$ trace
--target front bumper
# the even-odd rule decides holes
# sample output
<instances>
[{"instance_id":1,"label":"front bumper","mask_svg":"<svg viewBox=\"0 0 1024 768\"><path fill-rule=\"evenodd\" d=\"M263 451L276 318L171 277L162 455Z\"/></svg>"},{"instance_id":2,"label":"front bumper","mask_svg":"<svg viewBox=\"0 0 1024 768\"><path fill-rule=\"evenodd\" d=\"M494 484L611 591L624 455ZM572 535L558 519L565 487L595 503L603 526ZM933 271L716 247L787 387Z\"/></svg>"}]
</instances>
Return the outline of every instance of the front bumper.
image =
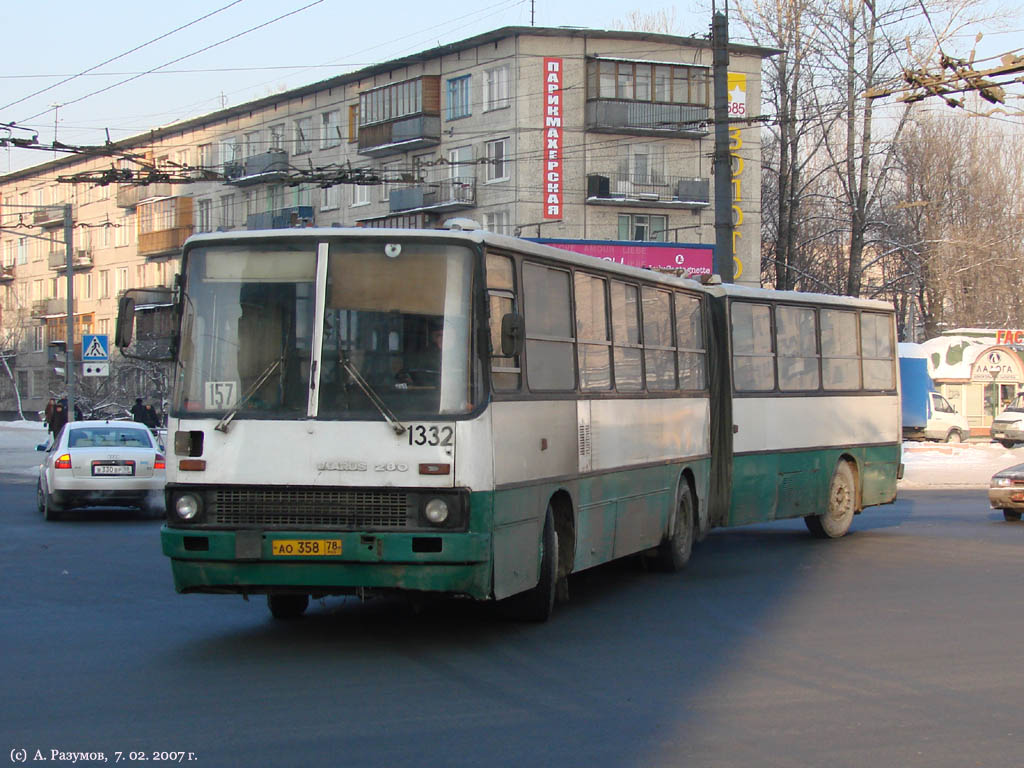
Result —
<instances>
[{"instance_id":1,"label":"front bumper","mask_svg":"<svg viewBox=\"0 0 1024 768\"><path fill-rule=\"evenodd\" d=\"M1024 510L1024 486L1008 486L1004 487L990 487L988 493L990 506L995 509L1007 509Z\"/></svg>"},{"instance_id":2,"label":"front bumper","mask_svg":"<svg viewBox=\"0 0 1024 768\"><path fill-rule=\"evenodd\" d=\"M176 591L243 594L300 590L315 594L349 594L364 590L405 590L465 595L482 600L491 596L490 535L463 533L361 533L357 532L254 530L229 531L163 526L161 530L162 552L171 559ZM276 557L271 553L273 540L326 540L341 540L341 554L315 557Z\"/></svg>"}]
</instances>

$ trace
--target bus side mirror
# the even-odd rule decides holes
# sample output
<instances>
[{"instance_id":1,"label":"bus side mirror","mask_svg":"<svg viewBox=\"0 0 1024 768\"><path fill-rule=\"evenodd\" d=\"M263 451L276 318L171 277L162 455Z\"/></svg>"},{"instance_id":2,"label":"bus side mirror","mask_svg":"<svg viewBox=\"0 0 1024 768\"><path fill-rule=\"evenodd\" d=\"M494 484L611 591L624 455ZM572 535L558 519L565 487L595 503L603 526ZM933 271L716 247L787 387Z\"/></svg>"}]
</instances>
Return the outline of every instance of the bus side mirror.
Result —
<instances>
[{"instance_id":1,"label":"bus side mirror","mask_svg":"<svg viewBox=\"0 0 1024 768\"><path fill-rule=\"evenodd\" d=\"M123 296L119 301L117 318L115 332L115 345L119 348L126 348L130 346L132 341L135 321L135 300L130 296Z\"/></svg>"},{"instance_id":2,"label":"bus side mirror","mask_svg":"<svg viewBox=\"0 0 1024 768\"><path fill-rule=\"evenodd\" d=\"M525 335L525 325L523 315L516 313L507 313L502 317L501 326L501 352L503 357L515 357L522 353Z\"/></svg>"}]
</instances>

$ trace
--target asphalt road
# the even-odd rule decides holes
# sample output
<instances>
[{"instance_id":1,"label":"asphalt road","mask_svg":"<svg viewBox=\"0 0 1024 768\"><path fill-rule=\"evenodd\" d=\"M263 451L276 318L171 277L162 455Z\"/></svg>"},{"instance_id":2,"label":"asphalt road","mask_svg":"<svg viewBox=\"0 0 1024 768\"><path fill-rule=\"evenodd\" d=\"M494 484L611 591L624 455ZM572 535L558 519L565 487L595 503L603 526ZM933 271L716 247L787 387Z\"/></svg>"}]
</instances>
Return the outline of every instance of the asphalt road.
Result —
<instances>
[{"instance_id":1,"label":"asphalt road","mask_svg":"<svg viewBox=\"0 0 1024 768\"><path fill-rule=\"evenodd\" d=\"M204 766L857 766L1012 766L1024 763L1019 709L1024 703L1024 667L1015 660L1024 625L1020 595L1024 524L1009 524L988 508L984 491L904 492L897 504L861 514L846 539L822 542L809 537L799 521L716 532L699 545L687 571L677 575L647 573L631 561L596 569L571 580L571 600L544 626L509 622L488 607L457 600L417 607L400 600L335 599L315 604L300 622L274 623L261 599L175 595L158 540L158 522L130 512L83 513L65 521L45 524L35 511L31 482L0 482L0 747L2 760L52 752L103 752L110 763L131 753L184 752L182 761Z\"/></svg>"}]
</instances>

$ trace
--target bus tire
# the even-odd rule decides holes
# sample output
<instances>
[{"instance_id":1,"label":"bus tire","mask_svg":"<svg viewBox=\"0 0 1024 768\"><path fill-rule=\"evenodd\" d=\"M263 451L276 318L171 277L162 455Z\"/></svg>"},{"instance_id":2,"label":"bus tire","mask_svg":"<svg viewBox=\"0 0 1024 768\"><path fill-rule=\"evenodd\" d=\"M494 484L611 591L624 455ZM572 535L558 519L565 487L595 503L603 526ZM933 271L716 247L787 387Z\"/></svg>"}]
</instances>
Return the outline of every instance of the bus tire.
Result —
<instances>
[{"instance_id":1,"label":"bus tire","mask_svg":"<svg viewBox=\"0 0 1024 768\"><path fill-rule=\"evenodd\" d=\"M805 516L804 521L809 531L818 538L839 538L846 534L853 519L856 509L856 487L853 472L848 462L841 460L837 465L830 483L826 511L822 514Z\"/></svg>"},{"instance_id":2,"label":"bus tire","mask_svg":"<svg viewBox=\"0 0 1024 768\"><path fill-rule=\"evenodd\" d=\"M963 436L961 432L956 429L951 429L947 435L945 441L947 443L963 443Z\"/></svg>"},{"instance_id":3,"label":"bus tire","mask_svg":"<svg viewBox=\"0 0 1024 768\"><path fill-rule=\"evenodd\" d=\"M1020 510L1004 508L1002 510L1003 516L1005 521L1010 522L1016 522L1021 520L1022 514Z\"/></svg>"},{"instance_id":4,"label":"bus tire","mask_svg":"<svg viewBox=\"0 0 1024 768\"><path fill-rule=\"evenodd\" d=\"M676 511L672 534L663 541L657 548L655 558L655 564L658 569L665 572L676 572L685 568L691 556L694 538L694 526L693 503L689 488L685 487L680 496Z\"/></svg>"},{"instance_id":5,"label":"bus tire","mask_svg":"<svg viewBox=\"0 0 1024 768\"><path fill-rule=\"evenodd\" d=\"M513 619L524 621L543 622L549 619L553 611L556 596L559 550L558 538L554 523L552 507L548 504L541 541L540 575L538 583L535 587L507 598L504 602L507 613Z\"/></svg>"},{"instance_id":6,"label":"bus tire","mask_svg":"<svg viewBox=\"0 0 1024 768\"><path fill-rule=\"evenodd\" d=\"M309 601L309 596L305 594L279 593L281 594L267 594L268 607L273 617L279 620L292 620L301 617L307 608Z\"/></svg>"}]
</instances>

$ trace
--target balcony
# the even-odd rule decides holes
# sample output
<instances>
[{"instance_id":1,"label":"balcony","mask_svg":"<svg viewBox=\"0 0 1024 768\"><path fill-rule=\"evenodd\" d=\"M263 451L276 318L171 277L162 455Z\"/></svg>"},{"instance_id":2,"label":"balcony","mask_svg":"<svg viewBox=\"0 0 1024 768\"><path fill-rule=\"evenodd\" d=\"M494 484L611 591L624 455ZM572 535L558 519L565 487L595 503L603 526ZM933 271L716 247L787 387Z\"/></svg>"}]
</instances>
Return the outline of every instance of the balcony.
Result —
<instances>
[{"instance_id":1,"label":"balcony","mask_svg":"<svg viewBox=\"0 0 1024 768\"><path fill-rule=\"evenodd\" d=\"M0 283L9 283L15 280L16 274L15 265L7 266L0 267Z\"/></svg>"},{"instance_id":2,"label":"balcony","mask_svg":"<svg viewBox=\"0 0 1024 768\"><path fill-rule=\"evenodd\" d=\"M151 260L162 259L177 255L185 241L193 233L193 200L189 197L178 196L140 203L137 214L139 224L138 255Z\"/></svg>"},{"instance_id":3,"label":"balcony","mask_svg":"<svg viewBox=\"0 0 1024 768\"><path fill-rule=\"evenodd\" d=\"M475 207L476 178L472 177L461 177L396 189L389 192L390 213L406 212L431 211L443 212L461 210Z\"/></svg>"},{"instance_id":4,"label":"balcony","mask_svg":"<svg viewBox=\"0 0 1024 768\"><path fill-rule=\"evenodd\" d=\"M138 255L151 260L166 258L179 253L185 241L192 233L192 226L178 227L138 234Z\"/></svg>"},{"instance_id":5,"label":"balcony","mask_svg":"<svg viewBox=\"0 0 1024 768\"><path fill-rule=\"evenodd\" d=\"M224 163L225 183L236 186L246 186L260 183L281 181L287 178L289 169L287 151L276 149L248 157L241 161Z\"/></svg>"},{"instance_id":6,"label":"balcony","mask_svg":"<svg viewBox=\"0 0 1024 768\"><path fill-rule=\"evenodd\" d=\"M358 154L371 157L379 157L433 147L440 144L440 116L420 115L391 122L363 127L359 129Z\"/></svg>"},{"instance_id":7,"label":"balcony","mask_svg":"<svg viewBox=\"0 0 1024 768\"><path fill-rule=\"evenodd\" d=\"M246 227L248 230L279 229L312 226L314 221L314 215L312 206L294 206L263 213L247 215Z\"/></svg>"},{"instance_id":8,"label":"balcony","mask_svg":"<svg viewBox=\"0 0 1024 768\"><path fill-rule=\"evenodd\" d=\"M93 264L92 252L88 249L76 249L73 254L72 265L72 270L83 270L92 268ZM60 272L65 271L67 262L66 250L53 251L48 254L48 265L50 269Z\"/></svg>"},{"instance_id":9,"label":"balcony","mask_svg":"<svg viewBox=\"0 0 1024 768\"><path fill-rule=\"evenodd\" d=\"M700 138L708 135L711 116L709 108L705 106L660 103L626 100L596 99L587 102L585 106L585 130L598 133L608 133L677 138Z\"/></svg>"},{"instance_id":10,"label":"balcony","mask_svg":"<svg viewBox=\"0 0 1024 768\"><path fill-rule=\"evenodd\" d=\"M641 175L633 174L592 174L587 176L587 191L586 204L591 205L627 205L639 207L698 209L707 208L710 203L710 180L702 178L678 177L667 177L654 174Z\"/></svg>"},{"instance_id":11,"label":"balcony","mask_svg":"<svg viewBox=\"0 0 1024 768\"><path fill-rule=\"evenodd\" d=\"M49 228L63 226L64 222L64 206L57 205L38 209L33 212L33 224L40 227Z\"/></svg>"},{"instance_id":12,"label":"balcony","mask_svg":"<svg viewBox=\"0 0 1024 768\"><path fill-rule=\"evenodd\" d=\"M116 205L121 208L132 209L136 208L138 204L150 199L168 197L172 194L171 186L168 182L148 185L119 185L116 194Z\"/></svg>"},{"instance_id":13,"label":"balcony","mask_svg":"<svg viewBox=\"0 0 1024 768\"><path fill-rule=\"evenodd\" d=\"M32 303L31 313L33 317L66 316L67 312L67 300L63 298L47 299L37 300Z\"/></svg>"}]
</instances>

